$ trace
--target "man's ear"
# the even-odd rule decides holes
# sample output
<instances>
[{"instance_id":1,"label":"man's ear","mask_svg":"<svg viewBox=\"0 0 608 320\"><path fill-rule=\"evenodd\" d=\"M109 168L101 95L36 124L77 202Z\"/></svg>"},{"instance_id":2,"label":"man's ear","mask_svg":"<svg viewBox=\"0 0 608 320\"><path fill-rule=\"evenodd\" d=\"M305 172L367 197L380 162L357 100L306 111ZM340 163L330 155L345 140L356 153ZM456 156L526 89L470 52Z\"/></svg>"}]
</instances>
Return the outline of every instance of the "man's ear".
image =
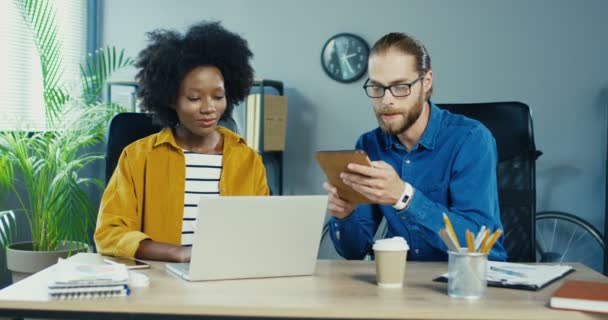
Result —
<instances>
[{"instance_id":1,"label":"man's ear","mask_svg":"<svg viewBox=\"0 0 608 320\"><path fill-rule=\"evenodd\" d=\"M425 92L429 92L431 90L433 83L433 74L432 70L428 70L423 79L423 84Z\"/></svg>"}]
</instances>

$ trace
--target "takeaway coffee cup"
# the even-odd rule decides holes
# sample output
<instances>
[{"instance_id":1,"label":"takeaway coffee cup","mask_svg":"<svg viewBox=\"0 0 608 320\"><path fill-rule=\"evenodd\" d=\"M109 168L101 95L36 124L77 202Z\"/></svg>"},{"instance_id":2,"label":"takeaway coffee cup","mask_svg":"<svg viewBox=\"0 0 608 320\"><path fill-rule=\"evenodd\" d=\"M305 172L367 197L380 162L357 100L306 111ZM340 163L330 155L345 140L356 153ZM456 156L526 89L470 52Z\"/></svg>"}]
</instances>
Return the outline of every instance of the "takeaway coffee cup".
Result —
<instances>
[{"instance_id":1,"label":"takeaway coffee cup","mask_svg":"<svg viewBox=\"0 0 608 320\"><path fill-rule=\"evenodd\" d=\"M393 237L393 238L377 240L374 244L373 247L375 258L377 283L379 287L388 288L402 288L405 271L407 254L409 247L404 238L400 237Z\"/></svg>"}]
</instances>

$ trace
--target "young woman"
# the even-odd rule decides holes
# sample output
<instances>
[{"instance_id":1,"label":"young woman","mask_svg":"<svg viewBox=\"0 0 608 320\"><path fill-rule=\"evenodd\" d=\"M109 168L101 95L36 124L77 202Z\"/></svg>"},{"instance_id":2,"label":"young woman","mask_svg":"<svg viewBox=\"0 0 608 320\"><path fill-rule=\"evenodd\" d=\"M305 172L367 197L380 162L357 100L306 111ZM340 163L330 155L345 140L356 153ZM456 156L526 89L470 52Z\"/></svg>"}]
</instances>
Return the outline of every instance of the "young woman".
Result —
<instances>
[{"instance_id":1,"label":"young woman","mask_svg":"<svg viewBox=\"0 0 608 320\"><path fill-rule=\"evenodd\" d=\"M156 121L165 127L161 132L137 141L125 148L102 197L95 235L96 247L101 254L164 261L189 261L200 197L208 196L269 195L264 167L261 158L240 136L225 128L217 126L218 120L230 116L234 106L246 97L253 82L253 72L250 62L252 54L243 38L225 29L218 23L204 22L191 27L184 36L174 31L158 30L148 34L151 43L139 54L137 65L138 96L143 110L152 113Z\"/></svg>"}]
</instances>

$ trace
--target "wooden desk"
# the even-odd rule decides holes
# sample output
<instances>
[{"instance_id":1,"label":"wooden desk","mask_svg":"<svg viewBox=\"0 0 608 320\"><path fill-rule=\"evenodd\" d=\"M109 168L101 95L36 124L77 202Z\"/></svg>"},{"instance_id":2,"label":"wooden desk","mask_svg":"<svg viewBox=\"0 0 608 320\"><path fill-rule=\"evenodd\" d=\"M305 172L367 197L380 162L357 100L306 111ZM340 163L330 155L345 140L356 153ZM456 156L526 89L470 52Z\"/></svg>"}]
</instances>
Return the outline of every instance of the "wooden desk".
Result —
<instances>
[{"instance_id":1,"label":"wooden desk","mask_svg":"<svg viewBox=\"0 0 608 320\"><path fill-rule=\"evenodd\" d=\"M487 297L477 301L469 301L449 298L446 293L446 284L430 281L435 277L447 271L447 263L432 263L408 262L406 269L406 281L403 289L380 289L375 284L375 268L373 262L356 261L319 260L314 277L299 277L201 282L186 282L166 271L163 263L154 263L151 269L143 271L150 277L151 285L147 288L134 288L131 297L100 300L63 301L47 301L46 283L52 276L52 267L0 291L0 316L29 317L49 317L99 319L126 319L145 318L150 319L183 318L194 319L258 317L262 319L273 317L296 318L332 318L439 319L605 319L607 315L555 310L548 308L549 297L560 285L561 281L537 292L497 288L488 288ZM606 277L582 265L575 265L577 271L569 275L568 279L608 281ZM101 263L101 258L94 254L80 254L71 259Z\"/></svg>"}]
</instances>

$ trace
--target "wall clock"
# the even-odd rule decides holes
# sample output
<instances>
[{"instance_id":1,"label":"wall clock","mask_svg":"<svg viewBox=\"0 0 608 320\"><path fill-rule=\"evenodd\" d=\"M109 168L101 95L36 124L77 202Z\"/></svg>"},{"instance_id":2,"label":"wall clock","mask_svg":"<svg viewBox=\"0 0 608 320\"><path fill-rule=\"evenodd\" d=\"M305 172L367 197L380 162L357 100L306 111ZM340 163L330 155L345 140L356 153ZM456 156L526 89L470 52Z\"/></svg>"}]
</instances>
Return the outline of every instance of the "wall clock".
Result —
<instances>
[{"instance_id":1,"label":"wall clock","mask_svg":"<svg viewBox=\"0 0 608 320\"><path fill-rule=\"evenodd\" d=\"M357 80L366 73L369 53L369 47L366 41L356 35L348 33L341 33L331 37L324 45L321 52L321 63L324 70L330 78L340 82L346 83L353 82Z\"/></svg>"}]
</instances>

